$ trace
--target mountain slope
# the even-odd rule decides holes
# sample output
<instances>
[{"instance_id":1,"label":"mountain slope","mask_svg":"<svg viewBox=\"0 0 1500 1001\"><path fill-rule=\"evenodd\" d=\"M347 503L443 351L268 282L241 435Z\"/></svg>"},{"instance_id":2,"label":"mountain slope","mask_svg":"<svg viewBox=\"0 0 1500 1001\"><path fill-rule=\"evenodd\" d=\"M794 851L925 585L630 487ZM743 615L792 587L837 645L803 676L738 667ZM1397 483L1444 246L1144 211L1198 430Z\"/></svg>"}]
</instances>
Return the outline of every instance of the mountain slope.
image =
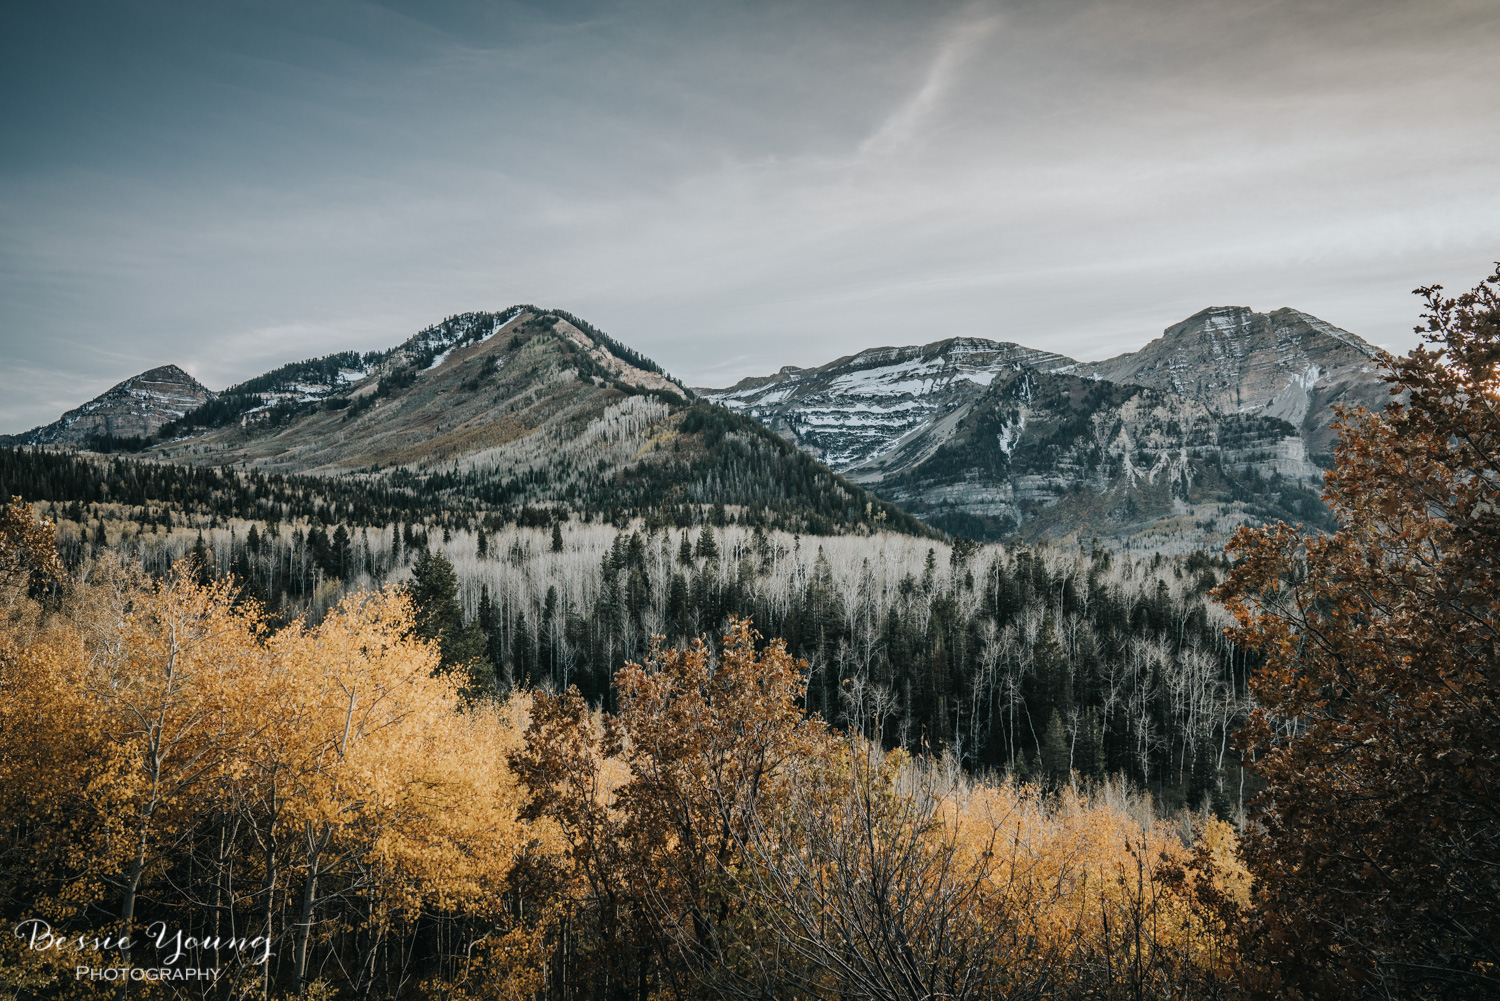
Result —
<instances>
[{"instance_id":1,"label":"mountain slope","mask_svg":"<svg viewBox=\"0 0 1500 1001\"><path fill-rule=\"evenodd\" d=\"M1236 523L1277 517L1320 524L1327 516L1313 498L1332 447L1332 403L1380 405L1389 397L1377 374L1376 350L1354 335L1292 308L1261 314L1239 307L1217 307L1177 323L1140 351L1092 364L1008 343L960 337L918 347L875 349L809 369L789 368L721 390L699 390L707 397L755 418L873 491L945 529L991 539L1011 533L1064 535L1071 530L1124 539L1146 533L1160 546L1164 535L1218 546Z\"/></svg>"},{"instance_id":2,"label":"mountain slope","mask_svg":"<svg viewBox=\"0 0 1500 1001\"><path fill-rule=\"evenodd\" d=\"M1308 461L1297 429L1280 419L1248 414L1219 414L1197 400L1152 389L1015 366L950 414L942 425L848 471L847 475L941 529L978 538L1067 536L1131 539L1166 551L1216 545L1239 524L1275 518L1317 523L1324 518L1315 490L1319 470Z\"/></svg>"},{"instance_id":3,"label":"mountain slope","mask_svg":"<svg viewBox=\"0 0 1500 1001\"><path fill-rule=\"evenodd\" d=\"M156 433L161 427L212 400L215 395L178 366L170 364L151 369L123 381L86 403L65 413L55 422L0 440L7 444L83 447L100 438L109 437L122 439L143 438Z\"/></svg>"},{"instance_id":4,"label":"mountain slope","mask_svg":"<svg viewBox=\"0 0 1500 1001\"><path fill-rule=\"evenodd\" d=\"M1377 378L1377 350L1357 336L1298 310L1283 307L1263 315L1244 307L1212 307L1174 325L1137 352L1079 366L1078 374L1165 390L1194 398L1221 412L1259 414L1282 419L1298 427L1311 455L1323 463L1331 462L1333 403L1360 404L1379 410L1389 399L1388 386Z\"/></svg>"},{"instance_id":5,"label":"mountain slope","mask_svg":"<svg viewBox=\"0 0 1500 1001\"><path fill-rule=\"evenodd\" d=\"M668 520L695 520L719 505L740 509L740 516L800 530L830 532L884 527L923 534L931 530L833 473L753 421L702 403L653 363L568 314L525 305L502 313L465 313L428 328L391 351L302 362L230 388L218 400L166 427L173 437L150 444L151 455L175 462L234 466L269 472L333 475L393 483L432 497L435 504L492 509L537 506L614 515L653 513Z\"/></svg>"},{"instance_id":6,"label":"mountain slope","mask_svg":"<svg viewBox=\"0 0 1500 1001\"><path fill-rule=\"evenodd\" d=\"M870 349L809 370L789 366L772 376L746 379L726 390L699 390L717 403L753 417L839 471L863 465L940 424L1000 374L1021 363L1046 371L1075 366L1073 359L1016 345L973 338L954 338L923 346Z\"/></svg>"}]
</instances>

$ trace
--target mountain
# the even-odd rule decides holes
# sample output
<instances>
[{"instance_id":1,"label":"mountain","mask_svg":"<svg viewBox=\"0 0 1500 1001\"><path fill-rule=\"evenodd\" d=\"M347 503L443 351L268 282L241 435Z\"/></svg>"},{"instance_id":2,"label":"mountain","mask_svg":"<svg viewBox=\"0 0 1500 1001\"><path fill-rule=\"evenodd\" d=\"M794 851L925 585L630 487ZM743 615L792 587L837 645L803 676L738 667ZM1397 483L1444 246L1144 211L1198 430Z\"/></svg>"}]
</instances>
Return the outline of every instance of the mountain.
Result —
<instances>
[{"instance_id":1,"label":"mountain","mask_svg":"<svg viewBox=\"0 0 1500 1001\"><path fill-rule=\"evenodd\" d=\"M1202 310L1136 352L1093 364L1010 343L958 337L923 346L871 349L815 368L794 368L700 394L766 425L862 485L945 530L982 537L1079 534L1141 539L1160 549L1220 544L1236 524L1280 518L1320 525L1327 517L1316 498L1332 443L1333 402L1384 405L1387 390L1376 374L1376 350L1356 336L1299 311L1284 308L1265 315L1237 306Z\"/></svg>"},{"instance_id":2,"label":"mountain","mask_svg":"<svg viewBox=\"0 0 1500 1001\"><path fill-rule=\"evenodd\" d=\"M896 444L945 425L945 420L1000 374L1022 364L1047 372L1077 366L1076 361L1057 354L975 338L954 338L919 347L877 348L844 357L820 367L803 369L788 365L772 376L747 378L726 390L699 390L709 398L733 410L747 414L840 471L849 470L889 451Z\"/></svg>"},{"instance_id":3,"label":"mountain","mask_svg":"<svg viewBox=\"0 0 1500 1001\"><path fill-rule=\"evenodd\" d=\"M167 364L144 372L123 381L86 403L65 413L56 421L21 434L0 438L0 444L85 446L99 438L142 438L156 433L161 427L212 400L215 395L177 365Z\"/></svg>"},{"instance_id":4,"label":"mountain","mask_svg":"<svg viewBox=\"0 0 1500 1001\"><path fill-rule=\"evenodd\" d=\"M1331 463L1333 404L1340 403L1381 409L1389 399L1388 386L1377 377L1378 350L1357 336L1295 309L1283 308L1262 314L1244 307L1212 307L1175 324L1139 351L1080 366L1076 372L1117 382L1147 386L1188 396L1224 413L1260 414L1285 420L1298 428L1311 456L1323 464Z\"/></svg>"},{"instance_id":5,"label":"mountain","mask_svg":"<svg viewBox=\"0 0 1500 1001\"><path fill-rule=\"evenodd\" d=\"M690 391L652 362L571 313L520 304L507 310L453 315L388 350L340 353L281 366L214 395L174 366L151 370L14 443L139 450L169 462L338 478L379 491L385 508L421 502L466 511L536 507L691 522L710 509L797 530L830 532L893 527L920 534L930 531L913 514L944 530L984 538L1081 535L1143 540L1159 549L1221 544L1234 525L1277 518L1322 525L1328 517L1316 498L1332 443L1332 403L1384 403L1375 350L1356 336L1294 309L1209 308L1173 326L1139 351L1089 364L1016 344L962 336L923 346L870 349L815 368L788 368L720 390Z\"/></svg>"},{"instance_id":6,"label":"mountain","mask_svg":"<svg viewBox=\"0 0 1500 1001\"><path fill-rule=\"evenodd\" d=\"M710 514L814 533L888 529L930 535L933 530L838 475L754 421L703 402L651 361L569 313L522 304L507 310L454 315L387 351L349 352L288 364L213 395L202 389L197 409L176 408L167 420L115 429L111 443L80 435L60 445L123 447L172 463L232 468L264 474L310 474L365 486L368 507L399 508L415 497L440 509L475 512L544 508L613 517L636 514L686 524Z\"/></svg>"},{"instance_id":7,"label":"mountain","mask_svg":"<svg viewBox=\"0 0 1500 1001\"><path fill-rule=\"evenodd\" d=\"M1247 414L1222 414L1196 400L1174 393L1014 365L925 433L911 435L886 452L847 470L848 477L948 532L984 539L1011 536L1105 538L1172 552L1220 544L1240 524L1278 518L1319 524L1326 517L1317 498L1318 468L1309 462L1296 428L1281 419Z\"/></svg>"}]
</instances>

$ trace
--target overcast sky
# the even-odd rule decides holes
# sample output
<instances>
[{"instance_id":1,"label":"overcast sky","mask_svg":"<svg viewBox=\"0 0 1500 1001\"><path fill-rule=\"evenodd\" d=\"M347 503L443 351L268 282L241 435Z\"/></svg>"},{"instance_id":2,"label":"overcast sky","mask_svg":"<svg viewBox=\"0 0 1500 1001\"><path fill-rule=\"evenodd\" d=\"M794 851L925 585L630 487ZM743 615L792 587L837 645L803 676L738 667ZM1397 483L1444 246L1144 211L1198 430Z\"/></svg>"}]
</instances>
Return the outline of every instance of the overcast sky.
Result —
<instances>
[{"instance_id":1,"label":"overcast sky","mask_svg":"<svg viewBox=\"0 0 1500 1001\"><path fill-rule=\"evenodd\" d=\"M215 390L284 362L340 350L387 348L448 314L530 301L576 312L695 385L721 386L789 364L814 365L866 347L972 334L1094 359L1134 349L1205 305L1295 306L1396 350L1412 345L1419 283L1471 288L1500 256L1500 4L1492 0L1329 0L906 2L432 2L110 3L35 2L7 12L0 36L0 432L24 431L143 369L175 361Z\"/></svg>"}]
</instances>

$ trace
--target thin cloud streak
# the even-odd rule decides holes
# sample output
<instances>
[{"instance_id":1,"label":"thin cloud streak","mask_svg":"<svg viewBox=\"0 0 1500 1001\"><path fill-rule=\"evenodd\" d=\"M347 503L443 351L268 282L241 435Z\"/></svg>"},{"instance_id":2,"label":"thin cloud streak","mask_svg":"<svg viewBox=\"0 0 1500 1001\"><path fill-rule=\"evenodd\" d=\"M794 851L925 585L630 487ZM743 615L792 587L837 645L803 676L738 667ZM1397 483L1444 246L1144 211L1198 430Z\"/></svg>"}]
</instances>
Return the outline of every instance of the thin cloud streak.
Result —
<instances>
[{"instance_id":1,"label":"thin cloud streak","mask_svg":"<svg viewBox=\"0 0 1500 1001\"><path fill-rule=\"evenodd\" d=\"M954 83L954 77L990 34L1000 26L1001 18L994 14L965 21L951 31L932 61L921 86L882 123L879 129L861 144L858 151L860 159L904 149L919 137L923 125L933 114Z\"/></svg>"}]
</instances>

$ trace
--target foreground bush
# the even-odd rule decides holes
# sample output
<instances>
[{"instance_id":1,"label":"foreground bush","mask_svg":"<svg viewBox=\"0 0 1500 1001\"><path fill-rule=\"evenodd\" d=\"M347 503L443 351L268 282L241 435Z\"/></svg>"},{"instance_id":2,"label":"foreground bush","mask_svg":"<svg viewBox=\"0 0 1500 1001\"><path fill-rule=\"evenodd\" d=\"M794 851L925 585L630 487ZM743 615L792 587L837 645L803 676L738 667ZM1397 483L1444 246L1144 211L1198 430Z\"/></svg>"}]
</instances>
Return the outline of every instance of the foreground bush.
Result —
<instances>
[{"instance_id":1,"label":"foreground bush","mask_svg":"<svg viewBox=\"0 0 1500 1001\"><path fill-rule=\"evenodd\" d=\"M1403 359L1387 359L1388 380L1406 397L1379 414L1346 411L1326 497L1344 527L1334 536L1308 538L1286 525L1241 533L1231 545L1240 560L1221 593L1240 618L1239 642L1261 649L1268 663L1251 685L1259 703L1244 740L1268 786L1249 846L1257 887L1257 990L1268 997L1500 997L1500 558L1500 277L1455 300L1427 288L1426 344Z\"/></svg>"},{"instance_id":2,"label":"foreground bush","mask_svg":"<svg viewBox=\"0 0 1500 1001\"><path fill-rule=\"evenodd\" d=\"M552 989L615 996L821 997L867 999L1212 996L1224 989L1237 950L1233 934L1249 889L1227 824L1206 822L1192 845L1117 789L1097 795L977 782L942 762L917 761L835 733L799 712L803 672L777 641L759 651L748 623L736 622L716 658L706 645L663 651L619 676L619 713L597 717L577 693L536 697L526 743L513 760L533 799L527 815L558 818L568 847L557 880L580 887Z\"/></svg>"}]
</instances>

